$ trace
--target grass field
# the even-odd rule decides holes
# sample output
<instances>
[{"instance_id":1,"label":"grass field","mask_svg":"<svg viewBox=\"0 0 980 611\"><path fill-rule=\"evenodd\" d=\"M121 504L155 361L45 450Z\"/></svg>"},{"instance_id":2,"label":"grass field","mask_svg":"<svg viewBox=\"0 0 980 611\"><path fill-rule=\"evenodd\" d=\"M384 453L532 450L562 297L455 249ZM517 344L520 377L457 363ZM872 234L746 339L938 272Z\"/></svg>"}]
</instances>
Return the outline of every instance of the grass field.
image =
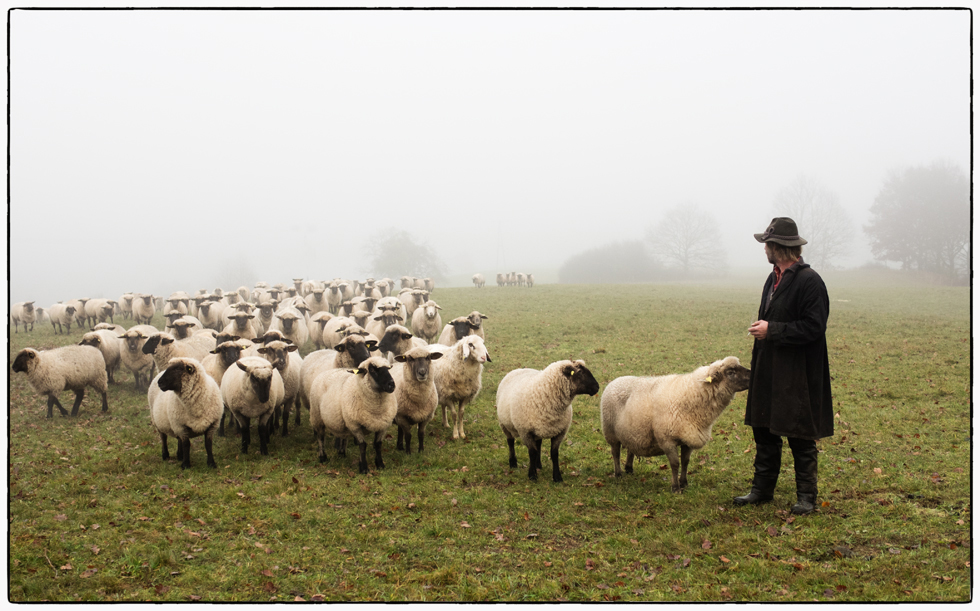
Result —
<instances>
[{"instance_id":1,"label":"grass field","mask_svg":"<svg viewBox=\"0 0 980 611\"><path fill-rule=\"evenodd\" d=\"M356 473L356 452L318 464L307 412L288 438L273 436L269 456L240 454L237 437L215 438L216 470L206 468L202 440L192 440L191 469L161 460L159 440L150 426L145 394L134 392L131 374L120 372L109 392L109 413L101 414L96 396L87 395L78 417L45 419L45 402L30 389L25 376L9 374L9 601L564 601L969 601L971 596L970 289L880 284L845 275L827 276L832 304L828 336L837 418L835 436L820 441L819 510L796 519L787 512L795 499L792 459L787 446L774 504L736 509L730 499L749 490L754 449L751 430L742 424L745 396L740 393L714 426L713 440L692 457L689 489L679 495L670 493L670 471L664 458L638 459L635 474L615 480L608 447L599 431L599 396L576 398L574 423L560 455L565 483L553 484L545 451L543 478L528 482L525 450L512 471L494 409L495 386L508 371L569 358L584 358L602 387L618 376L684 372L731 354L748 364L752 345L745 331L756 314L761 286L715 285L537 286L532 289L436 289L444 321L475 309L487 314L487 344L493 362L484 369L482 391L467 412L467 440L454 442L437 418L429 426L424 454L397 454L393 427L384 446L386 469L363 476ZM10 360L24 346L46 348L79 341L80 332L57 336L48 326L10 336Z\"/></svg>"}]
</instances>

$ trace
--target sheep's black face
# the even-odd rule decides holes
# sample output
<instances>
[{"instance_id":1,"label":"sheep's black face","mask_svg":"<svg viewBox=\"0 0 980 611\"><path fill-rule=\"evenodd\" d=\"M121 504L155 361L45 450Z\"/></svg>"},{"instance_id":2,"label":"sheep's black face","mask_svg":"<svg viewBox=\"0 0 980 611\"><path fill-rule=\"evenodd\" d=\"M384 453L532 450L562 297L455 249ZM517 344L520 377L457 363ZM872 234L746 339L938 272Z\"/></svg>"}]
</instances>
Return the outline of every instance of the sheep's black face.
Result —
<instances>
[{"instance_id":1,"label":"sheep's black face","mask_svg":"<svg viewBox=\"0 0 980 611\"><path fill-rule=\"evenodd\" d=\"M736 365L726 370L725 375L735 392L747 390L749 386L750 376L750 369L740 365Z\"/></svg>"},{"instance_id":2,"label":"sheep's black face","mask_svg":"<svg viewBox=\"0 0 980 611\"><path fill-rule=\"evenodd\" d=\"M26 350L22 350L15 359L11 370L16 373L19 372L28 373L29 370L36 356L33 352Z\"/></svg>"},{"instance_id":3,"label":"sheep's black face","mask_svg":"<svg viewBox=\"0 0 980 611\"><path fill-rule=\"evenodd\" d=\"M198 308L201 315L207 317L205 316L209 316L211 306L213 305L213 302L205 302L200 304Z\"/></svg>"},{"instance_id":4,"label":"sheep's black face","mask_svg":"<svg viewBox=\"0 0 980 611\"><path fill-rule=\"evenodd\" d=\"M369 350L364 341L348 341L344 341L345 349L350 353L351 361L355 363L360 363L370 358ZM358 336L350 336L355 337L361 338Z\"/></svg>"},{"instance_id":5,"label":"sheep's black face","mask_svg":"<svg viewBox=\"0 0 980 611\"><path fill-rule=\"evenodd\" d=\"M249 375L249 382L256 396L261 403L266 403L270 400L272 376L267 372L251 372Z\"/></svg>"},{"instance_id":6,"label":"sheep's black face","mask_svg":"<svg viewBox=\"0 0 980 611\"><path fill-rule=\"evenodd\" d=\"M178 321L173 324L173 327L178 338L181 339L187 338L190 330L190 324L186 323L186 321Z\"/></svg>"},{"instance_id":7,"label":"sheep's black face","mask_svg":"<svg viewBox=\"0 0 980 611\"><path fill-rule=\"evenodd\" d=\"M293 330L293 326L296 320L296 319L288 317L280 318L283 328L284 333L291 333Z\"/></svg>"},{"instance_id":8,"label":"sheep's black face","mask_svg":"<svg viewBox=\"0 0 980 611\"><path fill-rule=\"evenodd\" d=\"M87 339L83 339L79 344L80 345L90 346L98 348L101 342L100 338L97 335Z\"/></svg>"},{"instance_id":9,"label":"sheep's black face","mask_svg":"<svg viewBox=\"0 0 980 611\"><path fill-rule=\"evenodd\" d=\"M368 365L368 374L372 379L374 384L381 392L388 393L393 393L395 389L395 383L388 367L380 367L373 365Z\"/></svg>"},{"instance_id":10,"label":"sheep's black face","mask_svg":"<svg viewBox=\"0 0 980 611\"><path fill-rule=\"evenodd\" d=\"M179 394L182 390L184 375L193 374L195 370L192 365L181 363L175 363L166 369L157 382L162 391L172 391Z\"/></svg>"},{"instance_id":11,"label":"sheep's black face","mask_svg":"<svg viewBox=\"0 0 980 611\"><path fill-rule=\"evenodd\" d=\"M407 334L395 329L388 329L382 338L378 346L379 350L383 353L391 352L394 351L397 344L400 340L406 340L412 338L411 334Z\"/></svg>"},{"instance_id":12,"label":"sheep's black face","mask_svg":"<svg viewBox=\"0 0 980 611\"><path fill-rule=\"evenodd\" d=\"M412 375L415 380L419 382L424 382L428 379L430 370L431 362L430 358L418 358L410 360L407 364L411 369Z\"/></svg>"},{"instance_id":13,"label":"sheep's black face","mask_svg":"<svg viewBox=\"0 0 980 611\"><path fill-rule=\"evenodd\" d=\"M575 365L568 367L564 370L565 375L571 380L574 395L585 394L592 396L598 393L600 386L589 369L579 364Z\"/></svg>"},{"instance_id":14,"label":"sheep's black face","mask_svg":"<svg viewBox=\"0 0 980 611\"><path fill-rule=\"evenodd\" d=\"M467 320L463 320L459 321L453 321L450 323L454 329L454 333L457 339L457 341L469 335L470 334L471 326L470 322Z\"/></svg>"},{"instance_id":15,"label":"sheep's black face","mask_svg":"<svg viewBox=\"0 0 980 611\"><path fill-rule=\"evenodd\" d=\"M241 347L237 345L227 346L220 349L220 352L222 363L226 368L232 366L235 362L241 358Z\"/></svg>"},{"instance_id":16,"label":"sheep's black face","mask_svg":"<svg viewBox=\"0 0 980 611\"><path fill-rule=\"evenodd\" d=\"M149 338L143 345L141 350L143 354L153 354L160 343L162 338L162 335L154 335ZM135 351L137 346L131 345L131 350ZM128 341L133 338L127 338L127 342Z\"/></svg>"}]
</instances>

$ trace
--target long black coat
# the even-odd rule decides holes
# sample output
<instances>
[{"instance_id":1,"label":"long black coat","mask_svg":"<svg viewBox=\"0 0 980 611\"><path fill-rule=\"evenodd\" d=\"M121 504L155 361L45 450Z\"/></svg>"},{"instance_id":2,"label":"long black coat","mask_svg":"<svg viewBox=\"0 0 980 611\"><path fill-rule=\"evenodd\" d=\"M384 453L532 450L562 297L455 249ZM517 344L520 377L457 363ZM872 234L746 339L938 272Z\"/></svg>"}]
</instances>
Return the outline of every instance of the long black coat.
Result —
<instances>
[{"instance_id":1,"label":"long black coat","mask_svg":"<svg viewBox=\"0 0 980 611\"><path fill-rule=\"evenodd\" d=\"M833 435L833 408L828 353L825 334L829 311L829 299L825 284L817 273L801 260L787 269L767 306L769 292L776 279L775 273L770 274L764 288L758 318L769 322L766 340L755 340L752 353L751 376L747 399L745 424L755 427L766 427L775 435L815 440Z\"/></svg>"}]
</instances>

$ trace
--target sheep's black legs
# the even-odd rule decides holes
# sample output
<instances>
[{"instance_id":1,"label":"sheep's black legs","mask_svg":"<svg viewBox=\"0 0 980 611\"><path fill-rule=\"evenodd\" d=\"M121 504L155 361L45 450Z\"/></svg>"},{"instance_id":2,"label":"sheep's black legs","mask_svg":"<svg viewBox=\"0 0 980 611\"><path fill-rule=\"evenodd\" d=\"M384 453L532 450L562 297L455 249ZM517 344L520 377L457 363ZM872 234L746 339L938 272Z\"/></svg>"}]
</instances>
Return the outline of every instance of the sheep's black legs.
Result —
<instances>
[{"instance_id":1,"label":"sheep's black legs","mask_svg":"<svg viewBox=\"0 0 980 611\"><path fill-rule=\"evenodd\" d=\"M283 405L282 423L281 436L284 437L288 436L289 411L289 407L288 403Z\"/></svg>"},{"instance_id":2,"label":"sheep's black legs","mask_svg":"<svg viewBox=\"0 0 980 611\"><path fill-rule=\"evenodd\" d=\"M679 485L682 490L688 486L687 476L689 461L692 452L692 448L681 444L681 471L679 481Z\"/></svg>"},{"instance_id":3,"label":"sheep's black legs","mask_svg":"<svg viewBox=\"0 0 980 611\"><path fill-rule=\"evenodd\" d=\"M182 451L182 457L181 470L186 469L190 467L190 437L184 438L178 438L178 444Z\"/></svg>"},{"instance_id":4,"label":"sheep's black legs","mask_svg":"<svg viewBox=\"0 0 980 611\"><path fill-rule=\"evenodd\" d=\"M559 483L563 481L560 471L559 464L559 449L562 439L561 435L551 438L550 456L553 466L553 481Z\"/></svg>"},{"instance_id":5,"label":"sheep's black legs","mask_svg":"<svg viewBox=\"0 0 980 611\"><path fill-rule=\"evenodd\" d=\"M359 443L360 454L358 466L358 470L360 474L366 474L369 472L368 467L366 455L366 450L367 444L365 440Z\"/></svg>"},{"instance_id":6,"label":"sheep's black legs","mask_svg":"<svg viewBox=\"0 0 980 611\"><path fill-rule=\"evenodd\" d=\"M530 480L537 481L537 471L541 464L540 461L540 455L541 449L540 440L533 440L537 443L528 447L529 457L529 465L528 476Z\"/></svg>"},{"instance_id":7,"label":"sheep's black legs","mask_svg":"<svg viewBox=\"0 0 980 611\"><path fill-rule=\"evenodd\" d=\"M509 452L509 468L517 468L518 465L516 456L515 447L515 438L508 438L507 440Z\"/></svg>"},{"instance_id":8,"label":"sheep's black legs","mask_svg":"<svg viewBox=\"0 0 980 611\"><path fill-rule=\"evenodd\" d=\"M319 450L318 459L321 464L326 463L327 457L325 450L325 432L318 432L314 429L314 434L316 438L318 445Z\"/></svg>"},{"instance_id":9,"label":"sheep's black legs","mask_svg":"<svg viewBox=\"0 0 980 611\"><path fill-rule=\"evenodd\" d=\"M229 411L226 409L224 409L219 419L218 436L225 437L225 431L224 427L225 417Z\"/></svg>"},{"instance_id":10,"label":"sheep's black legs","mask_svg":"<svg viewBox=\"0 0 980 611\"><path fill-rule=\"evenodd\" d=\"M53 394L48 394L47 418L53 418L53 407L57 406L62 416L68 416L68 413L63 407L58 400Z\"/></svg>"},{"instance_id":11,"label":"sheep's black legs","mask_svg":"<svg viewBox=\"0 0 980 611\"><path fill-rule=\"evenodd\" d=\"M216 462L213 456L212 445L213 447L213 438L214 428L205 433L204 441L207 457L207 466L211 468L217 468Z\"/></svg>"},{"instance_id":12,"label":"sheep's black legs","mask_svg":"<svg viewBox=\"0 0 980 611\"><path fill-rule=\"evenodd\" d=\"M160 437L162 442L162 459L165 461L169 460L170 454L169 456L169 451L167 443L167 437L165 433L160 433Z\"/></svg>"},{"instance_id":13,"label":"sheep's black legs","mask_svg":"<svg viewBox=\"0 0 980 611\"><path fill-rule=\"evenodd\" d=\"M377 469L384 469L385 465L382 456L382 438L383 432L379 432L375 434L374 444L373 442L375 454L375 465Z\"/></svg>"},{"instance_id":14,"label":"sheep's black legs","mask_svg":"<svg viewBox=\"0 0 980 611\"><path fill-rule=\"evenodd\" d=\"M427 423L423 422L418 425L418 453L422 453L424 446L424 439L425 435L424 428Z\"/></svg>"},{"instance_id":15,"label":"sheep's black legs","mask_svg":"<svg viewBox=\"0 0 980 611\"><path fill-rule=\"evenodd\" d=\"M247 454L248 448L250 441L250 418L243 416L241 418L241 450L243 454ZM239 418L236 414L236 420Z\"/></svg>"},{"instance_id":16,"label":"sheep's black legs","mask_svg":"<svg viewBox=\"0 0 980 611\"><path fill-rule=\"evenodd\" d=\"M108 410L107 397L107 393L102 393L102 412L107 412Z\"/></svg>"},{"instance_id":17,"label":"sheep's black legs","mask_svg":"<svg viewBox=\"0 0 980 611\"><path fill-rule=\"evenodd\" d=\"M627 458L625 463L624 472L627 474L633 474L633 463L635 455L627 448Z\"/></svg>"},{"instance_id":18,"label":"sheep's black legs","mask_svg":"<svg viewBox=\"0 0 980 611\"><path fill-rule=\"evenodd\" d=\"M271 425L272 423L268 420L264 423L260 420L257 427L260 440L260 453L263 455L269 455L268 446L270 439Z\"/></svg>"},{"instance_id":19,"label":"sheep's black legs","mask_svg":"<svg viewBox=\"0 0 980 611\"><path fill-rule=\"evenodd\" d=\"M406 430L400 425L395 424L398 428L397 435L396 450L401 451L405 451L405 446L404 439L406 434ZM410 453L410 450L407 452Z\"/></svg>"},{"instance_id":20,"label":"sheep's black legs","mask_svg":"<svg viewBox=\"0 0 980 611\"><path fill-rule=\"evenodd\" d=\"M73 417L77 416L79 408L84 396L84 390L75 391L75 400L72 408L71 415Z\"/></svg>"}]
</instances>

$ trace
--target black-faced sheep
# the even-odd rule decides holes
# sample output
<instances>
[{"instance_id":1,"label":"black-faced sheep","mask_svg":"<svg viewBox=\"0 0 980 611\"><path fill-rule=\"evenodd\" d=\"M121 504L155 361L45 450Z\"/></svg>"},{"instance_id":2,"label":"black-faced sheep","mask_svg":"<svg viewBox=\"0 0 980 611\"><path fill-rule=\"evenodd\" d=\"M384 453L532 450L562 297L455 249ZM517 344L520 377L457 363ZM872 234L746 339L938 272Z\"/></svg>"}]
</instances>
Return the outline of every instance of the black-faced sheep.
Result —
<instances>
[{"instance_id":1,"label":"black-faced sheep","mask_svg":"<svg viewBox=\"0 0 980 611\"><path fill-rule=\"evenodd\" d=\"M207 457L207 467L217 468L212 451L213 436L223 411L221 392L218 385L197 360L189 358L175 358L155 381L161 392L153 393L150 406L152 423L161 437L163 461L169 459L167 440L168 436L177 438L177 459L181 461L181 469L190 468L190 438L203 436Z\"/></svg>"},{"instance_id":2,"label":"black-faced sheep","mask_svg":"<svg viewBox=\"0 0 980 611\"><path fill-rule=\"evenodd\" d=\"M563 482L559 466L559 448L571 425L572 419L572 400L579 394L595 395L599 390L599 385L583 361L564 360L553 363L541 371L527 368L510 371L499 383L496 397L498 421L507 439L509 451L509 466L516 469L515 439L520 439L528 449L529 459L528 477L532 480L537 480L537 470L543 468L541 461L541 446L544 439L551 439L550 454L553 470L553 482Z\"/></svg>"},{"instance_id":3,"label":"black-faced sheep","mask_svg":"<svg viewBox=\"0 0 980 611\"><path fill-rule=\"evenodd\" d=\"M424 446L425 428L434 415L438 402L437 390L431 374L431 362L442 357L442 352L430 351L426 346L412 349L395 357L396 363L392 370L392 376L396 381L396 393L397 411L394 420L399 429L396 448L411 453L411 428L418 425L418 452L422 453Z\"/></svg>"},{"instance_id":4,"label":"black-faced sheep","mask_svg":"<svg viewBox=\"0 0 980 611\"><path fill-rule=\"evenodd\" d=\"M112 384L116 383L114 379L114 374L121 364L121 353L122 343L116 332L109 330L95 330L84 334L78 345L84 345L91 346L97 349L102 353L105 363L108 382Z\"/></svg>"},{"instance_id":5,"label":"black-faced sheep","mask_svg":"<svg viewBox=\"0 0 980 611\"><path fill-rule=\"evenodd\" d=\"M379 470L385 467L382 457L381 448L384 433L391 425L397 411L397 403L394 394L396 386L387 361L380 357L371 357L354 369L340 369L322 373L314 382L310 392L311 404L311 423L319 444L319 461L326 462L326 455L324 445L326 432L340 442L339 448L343 456L347 437L353 437L358 443L360 450L358 469L361 474L369 473L366 455L367 436L374 434L375 465Z\"/></svg>"},{"instance_id":6,"label":"black-faced sheep","mask_svg":"<svg viewBox=\"0 0 980 611\"><path fill-rule=\"evenodd\" d=\"M458 317L449 322L443 329L437 342L439 344L450 346L454 344L461 339L469 335L475 335L480 337L485 340L485 334L482 322L489 317L477 311L473 311L467 317Z\"/></svg>"},{"instance_id":7,"label":"black-faced sheep","mask_svg":"<svg viewBox=\"0 0 980 611\"><path fill-rule=\"evenodd\" d=\"M225 372L220 388L225 407L234 415L241 429L241 452L246 455L250 441L250 423L253 418L258 419L258 432L260 440L260 453L268 456L269 429L268 424L277 405L281 404L284 396L284 386L280 374L267 359L259 357L243 357Z\"/></svg>"},{"instance_id":8,"label":"black-faced sheep","mask_svg":"<svg viewBox=\"0 0 980 611\"><path fill-rule=\"evenodd\" d=\"M600 404L602 432L611 449L615 476L621 476L620 461L621 445L627 448L625 473L632 473L634 456L648 456L666 455L672 471L672 492L681 492L687 485L687 472L691 451L703 447L710 439L712 425L731 401L735 394L748 388L750 370L741 365L737 357L730 356L689 373L647 377L623 376L610 382L603 393ZM676 450L680 446L680 459Z\"/></svg>"},{"instance_id":9,"label":"black-faced sheep","mask_svg":"<svg viewBox=\"0 0 980 611\"><path fill-rule=\"evenodd\" d=\"M104 360L100 351L90 346L69 345L49 350L40 351L30 348L22 349L15 358L12 367L12 371L25 373L32 388L38 393L47 396L47 418L53 417L53 407L57 406L63 416L69 415L58 400L55 393L71 389L75 394L75 399L70 416L77 416L80 405L84 397L84 387L89 387L102 394L102 412L108 411L107 398L108 379Z\"/></svg>"},{"instance_id":10,"label":"black-faced sheep","mask_svg":"<svg viewBox=\"0 0 980 611\"><path fill-rule=\"evenodd\" d=\"M23 324L26 333L30 324L30 331L33 331L34 324L36 320L36 313L33 300L30 302L19 302L12 305L10 315L11 321L15 328L15 333L18 333L18 325Z\"/></svg>"}]
</instances>

